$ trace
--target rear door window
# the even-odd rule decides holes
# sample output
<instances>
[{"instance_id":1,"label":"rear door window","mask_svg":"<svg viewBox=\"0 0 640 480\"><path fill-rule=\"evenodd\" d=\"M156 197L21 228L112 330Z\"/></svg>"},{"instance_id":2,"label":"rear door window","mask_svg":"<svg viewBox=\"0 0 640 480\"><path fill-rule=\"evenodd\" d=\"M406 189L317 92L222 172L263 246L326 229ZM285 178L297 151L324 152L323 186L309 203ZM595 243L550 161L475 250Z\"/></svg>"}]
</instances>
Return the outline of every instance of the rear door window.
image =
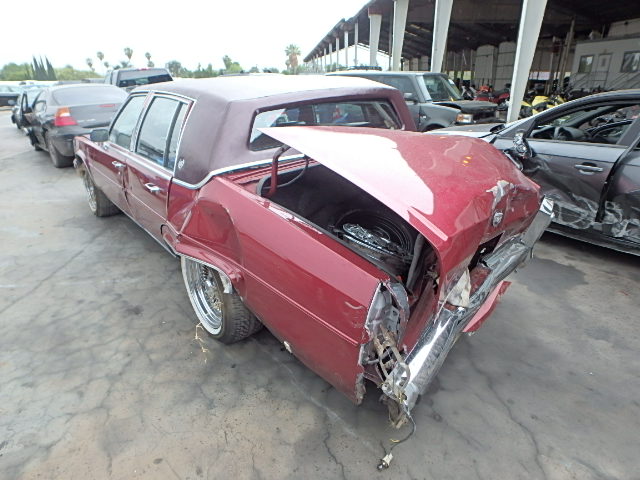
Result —
<instances>
[{"instance_id":1,"label":"rear door window","mask_svg":"<svg viewBox=\"0 0 640 480\"><path fill-rule=\"evenodd\" d=\"M141 95L131 97L118 116L111 128L109 138L110 141L126 149L130 149L132 135L137 123L143 107L146 96Z\"/></svg>"},{"instance_id":2,"label":"rear door window","mask_svg":"<svg viewBox=\"0 0 640 480\"><path fill-rule=\"evenodd\" d=\"M170 147L170 136L172 127L181 108L182 103L176 100L163 97L155 97L152 102L144 118L137 141L136 153L147 158L158 165L165 166L166 155ZM173 160L175 162L175 153Z\"/></svg>"}]
</instances>

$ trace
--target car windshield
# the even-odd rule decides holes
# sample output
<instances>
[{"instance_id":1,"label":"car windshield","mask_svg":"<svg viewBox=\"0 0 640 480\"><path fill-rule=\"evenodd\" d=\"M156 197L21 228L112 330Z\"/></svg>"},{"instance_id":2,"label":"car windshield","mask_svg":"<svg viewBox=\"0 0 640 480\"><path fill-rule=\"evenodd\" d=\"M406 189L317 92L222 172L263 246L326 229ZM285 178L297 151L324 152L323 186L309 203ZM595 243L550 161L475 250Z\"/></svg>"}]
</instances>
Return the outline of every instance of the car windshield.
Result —
<instances>
[{"instance_id":1,"label":"car windshield","mask_svg":"<svg viewBox=\"0 0 640 480\"><path fill-rule=\"evenodd\" d=\"M282 143L262 133L257 129L268 127L299 126L329 126L333 125L359 127L368 127L390 129L400 129L401 125L391 105L385 101L369 100L371 101L335 102L319 103L286 108L281 108L258 113L254 120L250 137L250 149L256 151L279 147Z\"/></svg>"},{"instance_id":2,"label":"car windshield","mask_svg":"<svg viewBox=\"0 0 640 480\"><path fill-rule=\"evenodd\" d=\"M426 74L422 76L425 86L433 101L457 101L462 100L462 96L452 80L443 75Z\"/></svg>"},{"instance_id":3,"label":"car windshield","mask_svg":"<svg viewBox=\"0 0 640 480\"><path fill-rule=\"evenodd\" d=\"M127 96L125 92L115 87L108 85L103 86L82 86L70 88L64 88L54 91L53 96L57 104L64 105L87 105L103 103L122 103Z\"/></svg>"}]
</instances>

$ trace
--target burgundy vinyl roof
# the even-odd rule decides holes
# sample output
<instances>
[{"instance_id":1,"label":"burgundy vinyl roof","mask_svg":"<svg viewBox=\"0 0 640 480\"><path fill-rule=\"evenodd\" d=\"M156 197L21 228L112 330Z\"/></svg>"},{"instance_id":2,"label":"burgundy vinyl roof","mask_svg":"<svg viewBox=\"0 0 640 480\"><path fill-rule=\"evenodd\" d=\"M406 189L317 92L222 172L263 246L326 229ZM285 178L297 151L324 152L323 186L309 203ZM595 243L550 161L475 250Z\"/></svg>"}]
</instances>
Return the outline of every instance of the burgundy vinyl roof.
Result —
<instances>
[{"instance_id":1,"label":"burgundy vinyl roof","mask_svg":"<svg viewBox=\"0 0 640 480\"><path fill-rule=\"evenodd\" d=\"M401 93L395 89L364 78L310 75L249 74L251 75L224 76L206 79L192 79L146 85L133 89L132 94L147 92L164 93L183 96L194 101L185 126L178 153L178 165L183 165L174 172L176 178L190 184L197 184L206 178L210 172L228 169L272 158L276 148L258 152L248 149L249 138L254 117L258 112L313 102L348 100L387 100L394 108L405 130L415 130L415 125Z\"/></svg>"}]
</instances>

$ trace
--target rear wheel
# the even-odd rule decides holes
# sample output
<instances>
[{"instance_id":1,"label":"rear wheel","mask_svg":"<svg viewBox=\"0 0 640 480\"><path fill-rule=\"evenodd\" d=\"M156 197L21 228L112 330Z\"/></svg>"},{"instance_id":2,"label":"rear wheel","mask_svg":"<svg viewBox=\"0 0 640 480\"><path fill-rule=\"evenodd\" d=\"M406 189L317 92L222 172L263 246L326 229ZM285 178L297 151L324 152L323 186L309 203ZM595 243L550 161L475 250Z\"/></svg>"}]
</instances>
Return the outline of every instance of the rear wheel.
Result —
<instances>
[{"instance_id":1,"label":"rear wheel","mask_svg":"<svg viewBox=\"0 0 640 480\"><path fill-rule=\"evenodd\" d=\"M61 155L56 149L50 137L46 135L47 148L53 164L57 168L62 168L71 166L73 162L72 158Z\"/></svg>"},{"instance_id":2,"label":"rear wheel","mask_svg":"<svg viewBox=\"0 0 640 480\"><path fill-rule=\"evenodd\" d=\"M241 340L260 330L262 325L258 320L244 305L241 299L235 292L225 294L223 285L218 272L213 268L182 256L181 261L183 276L188 295L198 318L203 327L217 340L228 345Z\"/></svg>"},{"instance_id":3,"label":"rear wheel","mask_svg":"<svg viewBox=\"0 0 640 480\"><path fill-rule=\"evenodd\" d=\"M85 189L87 193L89 207L93 214L99 217L111 216L116 214L120 211L95 184L90 176L84 167L82 167L81 173Z\"/></svg>"}]
</instances>

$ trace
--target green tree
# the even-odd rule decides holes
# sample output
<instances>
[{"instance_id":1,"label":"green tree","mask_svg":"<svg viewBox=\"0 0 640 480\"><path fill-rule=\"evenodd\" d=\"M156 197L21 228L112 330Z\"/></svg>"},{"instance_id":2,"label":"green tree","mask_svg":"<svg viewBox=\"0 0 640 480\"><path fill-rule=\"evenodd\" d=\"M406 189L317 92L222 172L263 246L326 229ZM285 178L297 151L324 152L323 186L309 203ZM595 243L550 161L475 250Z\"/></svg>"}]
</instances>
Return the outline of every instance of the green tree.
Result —
<instances>
[{"instance_id":1,"label":"green tree","mask_svg":"<svg viewBox=\"0 0 640 480\"><path fill-rule=\"evenodd\" d=\"M108 61L104 61L103 64L107 70L108 68L109 70L110 64Z\"/></svg>"},{"instance_id":2,"label":"green tree","mask_svg":"<svg viewBox=\"0 0 640 480\"><path fill-rule=\"evenodd\" d=\"M11 81L19 81L33 79L34 75L31 66L27 63L19 64L13 63L9 63L0 68L0 80Z\"/></svg>"},{"instance_id":3,"label":"green tree","mask_svg":"<svg viewBox=\"0 0 640 480\"><path fill-rule=\"evenodd\" d=\"M165 67L168 69L172 76L179 76L179 74L182 68L183 68L181 63L177 60L173 60L166 63Z\"/></svg>"},{"instance_id":4,"label":"green tree","mask_svg":"<svg viewBox=\"0 0 640 480\"><path fill-rule=\"evenodd\" d=\"M285 49L285 53L287 56L287 66L291 73L296 74L298 73L298 58L301 54L300 48L294 44L289 44Z\"/></svg>"},{"instance_id":5,"label":"green tree","mask_svg":"<svg viewBox=\"0 0 640 480\"><path fill-rule=\"evenodd\" d=\"M46 64L47 80L57 80L57 76L55 71L53 67L47 57L45 55Z\"/></svg>"},{"instance_id":6,"label":"green tree","mask_svg":"<svg viewBox=\"0 0 640 480\"><path fill-rule=\"evenodd\" d=\"M127 58L127 66L130 66L131 64L131 58L133 54L133 50L129 47L125 47L124 50L125 55Z\"/></svg>"},{"instance_id":7,"label":"green tree","mask_svg":"<svg viewBox=\"0 0 640 480\"><path fill-rule=\"evenodd\" d=\"M151 54L148 52L145 53L145 57L147 60L147 67L151 68L154 67L154 63L155 62L151 61Z\"/></svg>"},{"instance_id":8,"label":"green tree","mask_svg":"<svg viewBox=\"0 0 640 480\"><path fill-rule=\"evenodd\" d=\"M218 72L214 71L211 63L209 63L206 68L202 68L201 64L198 64L198 65L197 69L192 72L194 78L206 78L218 76Z\"/></svg>"},{"instance_id":9,"label":"green tree","mask_svg":"<svg viewBox=\"0 0 640 480\"><path fill-rule=\"evenodd\" d=\"M102 51L98 51L97 53L96 51L96 56L100 62L103 62L104 58L104 55Z\"/></svg>"},{"instance_id":10,"label":"green tree","mask_svg":"<svg viewBox=\"0 0 640 480\"><path fill-rule=\"evenodd\" d=\"M95 78L100 77L94 71L84 70L78 70L74 69L71 65L67 65L62 68L55 69L55 73L58 80L79 80L87 78Z\"/></svg>"},{"instance_id":11,"label":"green tree","mask_svg":"<svg viewBox=\"0 0 640 480\"><path fill-rule=\"evenodd\" d=\"M243 73L243 69L239 63L234 61L226 54L223 58L223 62L225 66L224 70L219 73L223 74L232 74Z\"/></svg>"},{"instance_id":12,"label":"green tree","mask_svg":"<svg viewBox=\"0 0 640 480\"><path fill-rule=\"evenodd\" d=\"M89 67L91 71L95 71L94 67L93 66L93 62L92 58L87 58L86 61L86 63Z\"/></svg>"}]
</instances>

